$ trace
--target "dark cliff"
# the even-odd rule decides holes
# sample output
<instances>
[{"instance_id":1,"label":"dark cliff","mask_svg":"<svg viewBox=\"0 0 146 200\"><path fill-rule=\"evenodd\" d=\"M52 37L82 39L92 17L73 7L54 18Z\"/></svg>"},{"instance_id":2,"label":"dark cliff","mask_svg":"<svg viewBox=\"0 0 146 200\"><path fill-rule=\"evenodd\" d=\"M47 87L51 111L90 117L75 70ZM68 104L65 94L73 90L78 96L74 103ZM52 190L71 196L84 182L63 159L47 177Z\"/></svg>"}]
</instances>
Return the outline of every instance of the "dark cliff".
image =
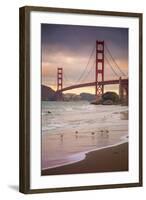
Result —
<instances>
[{"instance_id":1,"label":"dark cliff","mask_svg":"<svg viewBox=\"0 0 146 200\"><path fill-rule=\"evenodd\" d=\"M44 101L51 101L55 100L55 91L49 87L44 85L41 85L41 100Z\"/></svg>"}]
</instances>

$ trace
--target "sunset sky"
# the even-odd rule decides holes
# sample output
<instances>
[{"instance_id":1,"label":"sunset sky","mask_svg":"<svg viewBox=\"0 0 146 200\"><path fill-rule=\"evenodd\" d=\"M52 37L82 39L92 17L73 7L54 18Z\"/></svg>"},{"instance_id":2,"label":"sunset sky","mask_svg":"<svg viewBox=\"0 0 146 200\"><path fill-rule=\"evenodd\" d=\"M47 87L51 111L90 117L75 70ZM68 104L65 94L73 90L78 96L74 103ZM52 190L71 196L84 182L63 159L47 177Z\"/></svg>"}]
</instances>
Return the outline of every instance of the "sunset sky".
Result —
<instances>
[{"instance_id":1,"label":"sunset sky","mask_svg":"<svg viewBox=\"0 0 146 200\"><path fill-rule=\"evenodd\" d=\"M125 77L129 76L128 75L128 29L124 28L115 28L101 27L85 26L63 25L45 24L41 24L41 35L42 57L42 84L47 85L56 91L57 75L57 68L62 67L64 72L63 87L73 85L79 83L91 82L95 81L95 52L96 40L104 40L107 46L115 60L118 65L126 75ZM121 73L116 67L116 65L113 61L106 48L105 49L105 80L117 79L121 76L124 78ZM88 87L84 88L76 89L65 92L68 93L77 93L86 92L95 93L95 87ZM104 87L106 92L108 90L117 92L119 86L112 85ZM88 65L87 64L90 56L93 49L94 49L92 56ZM117 76L114 75L113 71L110 66L111 65L116 72ZM79 78L84 70L85 73L82 79ZM88 72L90 72L88 76Z\"/></svg>"}]
</instances>

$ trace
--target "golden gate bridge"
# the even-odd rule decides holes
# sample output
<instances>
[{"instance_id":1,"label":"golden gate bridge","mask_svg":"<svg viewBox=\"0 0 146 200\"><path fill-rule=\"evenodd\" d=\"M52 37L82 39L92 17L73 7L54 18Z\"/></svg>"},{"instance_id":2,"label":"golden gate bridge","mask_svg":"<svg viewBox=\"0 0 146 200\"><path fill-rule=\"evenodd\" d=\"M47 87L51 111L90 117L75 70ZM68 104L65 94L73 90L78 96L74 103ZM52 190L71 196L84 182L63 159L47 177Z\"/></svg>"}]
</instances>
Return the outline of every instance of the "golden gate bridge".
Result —
<instances>
[{"instance_id":1,"label":"golden gate bridge","mask_svg":"<svg viewBox=\"0 0 146 200\"><path fill-rule=\"evenodd\" d=\"M127 76L119 66L112 55L112 54L105 42L97 40L96 44L92 50L90 55L86 66L76 82L76 83L64 87L64 80L68 82L68 79L64 72L62 67L58 67L57 70L57 96L61 98L62 94L62 92L78 88L93 86L95 87L95 95L97 98L103 94L104 92L104 86L107 85L119 85L119 97L121 101L123 100L124 96L128 99L128 80ZM116 78L115 79L111 79L105 80L105 62L108 67L108 70L111 70L113 74ZM83 80L87 80L88 75L94 70L95 77L92 77L93 81L83 83ZM89 68L88 70L90 61L93 56L94 54L95 56L94 63L91 65L90 70Z\"/></svg>"}]
</instances>

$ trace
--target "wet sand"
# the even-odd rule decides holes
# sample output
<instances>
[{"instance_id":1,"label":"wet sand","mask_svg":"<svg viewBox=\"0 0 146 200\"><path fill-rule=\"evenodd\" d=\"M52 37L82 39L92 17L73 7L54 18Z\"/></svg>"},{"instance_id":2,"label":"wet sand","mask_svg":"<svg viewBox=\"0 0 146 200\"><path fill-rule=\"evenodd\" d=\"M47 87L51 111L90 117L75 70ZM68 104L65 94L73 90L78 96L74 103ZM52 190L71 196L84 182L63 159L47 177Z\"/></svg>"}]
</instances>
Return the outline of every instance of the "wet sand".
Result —
<instances>
[{"instance_id":1,"label":"wet sand","mask_svg":"<svg viewBox=\"0 0 146 200\"><path fill-rule=\"evenodd\" d=\"M81 161L75 163L62 166L54 168L42 170L42 175L52 175L71 174L90 173L103 172L107 172L124 171L128 171L128 143L124 143L117 146L111 147L104 149L94 151L87 153L85 159Z\"/></svg>"}]
</instances>

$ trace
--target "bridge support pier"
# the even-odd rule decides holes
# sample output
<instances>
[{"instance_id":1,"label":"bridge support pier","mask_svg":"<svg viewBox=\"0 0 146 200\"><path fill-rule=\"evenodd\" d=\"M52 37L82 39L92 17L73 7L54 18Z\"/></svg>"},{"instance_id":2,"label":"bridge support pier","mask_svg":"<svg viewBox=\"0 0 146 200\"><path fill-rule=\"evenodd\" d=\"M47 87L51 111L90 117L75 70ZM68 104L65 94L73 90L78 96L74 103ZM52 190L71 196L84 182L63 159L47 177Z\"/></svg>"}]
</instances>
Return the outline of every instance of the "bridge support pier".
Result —
<instances>
[{"instance_id":1,"label":"bridge support pier","mask_svg":"<svg viewBox=\"0 0 146 200\"><path fill-rule=\"evenodd\" d=\"M122 79L120 76L119 81L119 98L121 103L129 104L128 103L128 84L124 84L122 81Z\"/></svg>"}]
</instances>

